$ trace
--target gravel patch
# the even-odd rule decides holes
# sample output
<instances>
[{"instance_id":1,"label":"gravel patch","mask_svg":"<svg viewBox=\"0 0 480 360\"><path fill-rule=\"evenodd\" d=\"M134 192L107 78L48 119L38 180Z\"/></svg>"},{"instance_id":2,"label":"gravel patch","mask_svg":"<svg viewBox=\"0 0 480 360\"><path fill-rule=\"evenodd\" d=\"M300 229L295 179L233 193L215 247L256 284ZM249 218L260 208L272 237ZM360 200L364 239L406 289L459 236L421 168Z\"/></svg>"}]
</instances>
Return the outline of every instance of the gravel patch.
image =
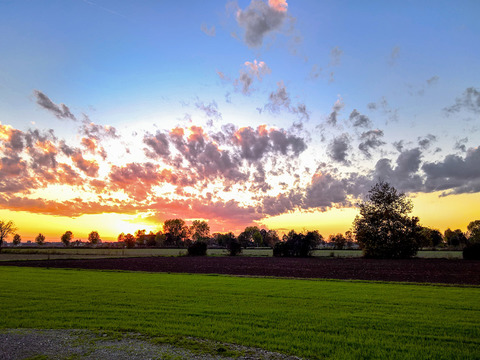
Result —
<instances>
[{"instance_id":1,"label":"gravel patch","mask_svg":"<svg viewBox=\"0 0 480 360\"><path fill-rule=\"evenodd\" d=\"M207 353L193 350L169 344L155 343L155 339L140 334L128 333L106 333L87 330L72 330L68 329L56 330L30 329L7 329L0 331L0 359L5 360L95 360L99 359L110 360L130 360L159 359L178 360L187 359L210 360L216 359L221 360L234 359L257 360L297 360L301 358L267 351L260 349L231 344L226 344L200 339L189 338L189 342L195 342L211 350Z\"/></svg>"}]
</instances>

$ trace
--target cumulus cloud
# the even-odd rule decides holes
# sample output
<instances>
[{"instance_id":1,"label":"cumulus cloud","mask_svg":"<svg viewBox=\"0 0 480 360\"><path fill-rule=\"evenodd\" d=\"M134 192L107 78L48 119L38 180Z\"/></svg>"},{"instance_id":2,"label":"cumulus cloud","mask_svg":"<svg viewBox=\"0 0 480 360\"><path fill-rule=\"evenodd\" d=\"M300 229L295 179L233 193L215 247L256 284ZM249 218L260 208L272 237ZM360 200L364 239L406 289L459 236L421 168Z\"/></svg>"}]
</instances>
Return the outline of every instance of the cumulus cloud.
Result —
<instances>
[{"instance_id":1,"label":"cumulus cloud","mask_svg":"<svg viewBox=\"0 0 480 360\"><path fill-rule=\"evenodd\" d=\"M236 18L237 22L245 31L244 39L246 44L251 47L258 47L262 45L264 37L268 34L281 29L287 17L287 11L288 5L285 0L269 0L268 4L261 0L252 0L248 7L243 10L239 9L236 14Z\"/></svg>"},{"instance_id":2,"label":"cumulus cloud","mask_svg":"<svg viewBox=\"0 0 480 360\"><path fill-rule=\"evenodd\" d=\"M328 153L332 160L339 162L348 163L347 158L348 155L347 152L350 148L350 139L348 134L344 133L339 136L334 138L330 143L328 149Z\"/></svg>"},{"instance_id":3,"label":"cumulus cloud","mask_svg":"<svg viewBox=\"0 0 480 360\"><path fill-rule=\"evenodd\" d=\"M386 181L390 183L398 189L402 191L421 191L423 187L423 181L421 177L418 173L420 167L422 155L420 149L416 148L408 150L402 151L399 155L396 161L396 166L394 169L391 164L391 160L386 158L380 159L376 164L374 172L374 180Z\"/></svg>"},{"instance_id":4,"label":"cumulus cloud","mask_svg":"<svg viewBox=\"0 0 480 360\"><path fill-rule=\"evenodd\" d=\"M34 90L34 95L36 99L37 104L50 112L54 115L59 119L70 119L75 121L77 120L70 110L66 105L62 103L58 105L51 101L49 97L42 92L38 90Z\"/></svg>"},{"instance_id":5,"label":"cumulus cloud","mask_svg":"<svg viewBox=\"0 0 480 360\"><path fill-rule=\"evenodd\" d=\"M454 194L480 192L480 147L468 149L465 157L454 155L447 155L442 162L427 162L423 164L422 169L426 174L425 186L427 191L433 191L448 190L444 195Z\"/></svg>"},{"instance_id":6,"label":"cumulus cloud","mask_svg":"<svg viewBox=\"0 0 480 360\"><path fill-rule=\"evenodd\" d=\"M434 135L432 134L428 134L424 137L419 137L417 138L418 142L418 145L423 149L428 149L437 139L438 138Z\"/></svg>"},{"instance_id":7,"label":"cumulus cloud","mask_svg":"<svg viewBox=\"0 0 480 360\"><path fill-rule=\"evenodd\" d=\"M376 129L377 130L372 130L364 132L360 135L361 142L358 147L367 158L371 158L370 150L373 150L385 144L385 142L381 140L384 134L382 130Z\"/></svg>"},{"instance_id":8,"label":"cumulus cloud","mask_svg":"<svg viewBox=\"0 0 480 360\"><path fill-rule=\"evenodd\" d=\"M456 98L454 105L447 107L443 109L447 116L462 111L467 111L472 112L476 114L480 114L480 91L473 87L468 87L464 92L461 97Z\"/></svg>"}]
</instances>

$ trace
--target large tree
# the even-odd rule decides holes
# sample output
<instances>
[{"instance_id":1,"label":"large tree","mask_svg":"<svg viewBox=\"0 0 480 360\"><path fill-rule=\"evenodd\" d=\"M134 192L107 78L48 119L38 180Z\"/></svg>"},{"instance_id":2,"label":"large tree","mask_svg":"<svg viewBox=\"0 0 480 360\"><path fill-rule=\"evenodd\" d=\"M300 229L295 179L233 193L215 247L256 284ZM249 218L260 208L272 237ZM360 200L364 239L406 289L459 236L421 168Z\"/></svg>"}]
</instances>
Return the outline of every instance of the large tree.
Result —
<instances>
[{"instance_id":1,"label":"large tree","mask_svg":"<svg viewBox=\"0 0 480 360\"><path fill-rule=\"evenodd\" d=\"M101 239L97 231L92 231L88 236L88 242L93 245L95 245L101 242Z\"/></svg>"},{"instance_id":2,"label":"large tree","mask_svg":"<svg viewBox=\"0 0 480 360\"><path fill-rule=\"evenodd\" d=\"M67 247L69 246L71 241L73 237L73 233L71 231L67 231L61 236L61 240L63 244Z\"/></svg>"},{"instance_id":3,"label":"large tree","mask_svg":"<svg viewBox=\"0 0 480 360\"><path fill-rule=\"evenodd\" d=\"M468 233L468 240L470 244L479 243L480 243L480 220L476 220L471 222L470 222L467 227Z\"/></svg>"},{"instance_id":4,"label":"large tree","mask_svg":"<svg viewBox=\"0 0 480 360\"><path fill-rule=\"evenodd\" d=\"M165 221L163 227L163 231L165 234L165 245L174 245L179 246L183 245L185 240L188 236L188 228L185 224L185 221L181 219L170 219Z\"/></svg>"},{"instance_id":5,"label":"large tree","mask_svg":"<svg viewBox=\"0 0 480 360\"><path fill-rule=\"evenodd\" d=\"M385 182L379 182L369 192L365 201L360 204L360 214L355 218L353 226L356 239L362 249L365 257L376 258L408 258L413 256L417 253L419 246L418 242L420 229L418 217L410 217L409 214L413 208L411 200L407 198L405 194L397 191L394 187Z\"/></svg>"},{"instance_id":6,"label":"large tree","mask_svg":"<svg viewBox=\"0 0 480 360\"><path fill-rule=\"evenodd\" d=\"M45 236L41 233L40 233L36 236L35 240L38 245L44 245L45 241Z\"/></svg>"},{"instance_id":7,"label":"large tree","mask_svg":"<svg viewBox=\"0 0 480 360\"><path fill-rule=\"evenodd\" d=\"M206 221L198 220L194 220L190 228L190 232L191 236L194 241L207 241L210 236L210 228L207 222Z\"/></svg>"},{"instance_id":8,"label":"large tree","mask_svg":"<svg viewBox=\"0 0 480 360\"><path fill-rule=\"evenodd\" d=\"M0 223L0 250L1 252L1 247L3 243L3 242L9 235L14 233L16 231L16 227L15 227L13 222L11 221L6 222L6 221L1 220Z\"/></svg>"}]
</instances>

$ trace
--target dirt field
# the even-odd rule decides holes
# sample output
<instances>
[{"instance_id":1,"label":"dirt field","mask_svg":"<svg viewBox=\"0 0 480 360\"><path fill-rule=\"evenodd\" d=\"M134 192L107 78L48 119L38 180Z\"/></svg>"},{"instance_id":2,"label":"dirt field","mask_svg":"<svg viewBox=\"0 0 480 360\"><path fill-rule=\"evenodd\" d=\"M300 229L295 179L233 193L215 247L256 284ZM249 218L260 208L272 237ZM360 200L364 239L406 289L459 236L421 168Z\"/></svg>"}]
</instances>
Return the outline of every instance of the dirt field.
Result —
<instances>
[{"instance_id":1,"label":"dirt field","mask_svg":"<svg viewBox=\"0 0 480 360\"><path fill-rule=\"evenodd\" d=\"M65 268L73 268L159 272L220 274L286 277L372 280L429 283L461 284L480 285L480 261L474 261L443 259L382 260L355 258L284 258L250 257L183 257L155 257L103 259L54 260L2 262L1 265Z\"/></svg>"}]
</instances>

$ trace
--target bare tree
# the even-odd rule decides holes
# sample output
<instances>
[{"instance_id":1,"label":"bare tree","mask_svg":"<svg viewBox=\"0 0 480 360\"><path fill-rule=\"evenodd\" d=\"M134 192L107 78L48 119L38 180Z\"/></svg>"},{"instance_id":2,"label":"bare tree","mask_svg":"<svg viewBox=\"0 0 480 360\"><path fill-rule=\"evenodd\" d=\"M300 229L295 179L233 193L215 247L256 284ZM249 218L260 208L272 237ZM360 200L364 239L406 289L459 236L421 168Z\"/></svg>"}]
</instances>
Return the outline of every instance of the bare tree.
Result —
<instances>
[{"instance_id":1,"label":"bare tree","mask_svg":"<svg viewBox=\"0 0 480 360\"><path fill-rule=\"evenodd\" d=\"M14 233L17 230L12 221L8 221L8 222L2 220L1 222L0 220L0 250L1 252L1 247L3 243L4 239L6 239L9 235Z\"/></svg>"}]
</instances>

